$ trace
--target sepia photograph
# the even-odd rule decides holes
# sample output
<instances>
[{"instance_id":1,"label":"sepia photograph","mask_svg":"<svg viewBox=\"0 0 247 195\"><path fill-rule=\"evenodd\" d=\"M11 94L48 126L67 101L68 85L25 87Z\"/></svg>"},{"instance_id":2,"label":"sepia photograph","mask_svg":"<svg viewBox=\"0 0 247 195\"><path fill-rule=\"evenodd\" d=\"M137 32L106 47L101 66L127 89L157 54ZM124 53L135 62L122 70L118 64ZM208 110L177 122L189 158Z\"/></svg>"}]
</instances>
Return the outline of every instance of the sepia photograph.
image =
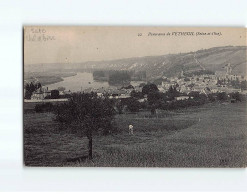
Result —
<instances>
[{"instance_id":1,"label":"sepia photograph","mask_svg":"<svg viewBox=\"0 0 247 195\"><path fill-rule=\"evenodd\" d=\"M247 79L246 68L247 62L246 29L233 27L202 27L106 26L23 26L23 157L25 166L32 167L178 167L244 168L247 164Z\"/></svg>"}]
</instances>

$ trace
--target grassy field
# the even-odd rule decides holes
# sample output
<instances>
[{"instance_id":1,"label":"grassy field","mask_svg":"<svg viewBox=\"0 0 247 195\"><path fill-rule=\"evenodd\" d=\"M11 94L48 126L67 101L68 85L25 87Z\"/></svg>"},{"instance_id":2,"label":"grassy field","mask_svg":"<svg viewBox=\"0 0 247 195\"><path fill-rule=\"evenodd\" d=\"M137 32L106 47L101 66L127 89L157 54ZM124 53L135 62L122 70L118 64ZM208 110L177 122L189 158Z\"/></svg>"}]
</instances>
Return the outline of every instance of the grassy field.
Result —
<instances>
[{"instance_id":1,"label":"grassy field","mask_svg":"<svg viewBox=\"0 0 247 195\"><path fill-rule=\"evenodd\" d=\"M24 113L24 150L25 164L28 166L80 166L127 167L244 167L247 163L247 144L246 140L247 128L247 116L246 103L224 104L215 103L205 105L198 108L191 108L183 110L170 112L164 111L160 113L158 118L150 118L150 112L141 112L137 114L129 114L117 115L115 120L117 133L106 136L95 136L93 140L93 160L75 161L71 162L70 159L75 159L87 155L87 139L72 134L69 129L65 129L52 120L55 116L50 113ZM128 135L128 124L134 125L134 135Z\"/></svg>"}]
</instances>

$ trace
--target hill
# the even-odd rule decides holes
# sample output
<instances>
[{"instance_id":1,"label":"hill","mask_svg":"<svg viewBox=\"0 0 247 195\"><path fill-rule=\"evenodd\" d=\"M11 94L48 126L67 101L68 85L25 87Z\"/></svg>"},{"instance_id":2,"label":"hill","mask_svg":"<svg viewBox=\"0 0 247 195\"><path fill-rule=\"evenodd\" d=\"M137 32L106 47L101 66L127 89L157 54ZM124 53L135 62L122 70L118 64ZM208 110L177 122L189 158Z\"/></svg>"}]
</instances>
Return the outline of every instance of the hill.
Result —
<instances>
[{"instance_id":1,"label":"hill","mask_svg":"<svg viewBox=\"0 0 247 195\"><path fill-rule=\"evenodd\" d=\"M154 78L162 76L173 76L179 74L182 70L185 72L189 72L199 70L205 70L218 71L223 70L223 66L230 62L233 67L233 74L246 75L246 46L225 46L223 47L216 47L208 49L204 49L194 52L174 54L170 54L158 56L151 56L131 58L122 59L105 61L94 61L81 63L67 64L47 64L25 65L25 72L54 71L79 71L88 69L93 70L97 69L114 70L125 70L146 71L149 78Z\"/></svg>"}]
</instances>

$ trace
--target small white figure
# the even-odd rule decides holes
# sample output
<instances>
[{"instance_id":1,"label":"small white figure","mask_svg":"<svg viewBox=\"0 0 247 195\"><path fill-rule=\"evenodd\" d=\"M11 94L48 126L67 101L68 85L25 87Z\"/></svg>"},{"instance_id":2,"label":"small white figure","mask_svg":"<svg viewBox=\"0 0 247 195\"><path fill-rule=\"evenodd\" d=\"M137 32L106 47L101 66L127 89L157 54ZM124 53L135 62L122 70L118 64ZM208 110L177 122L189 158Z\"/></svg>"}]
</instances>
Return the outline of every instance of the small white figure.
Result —
<instances>
[{"instance_id":1,"label":"small white figure","mask_svg":"<svg viewBox=\"0 0 247 195\"><path fill-rule=\"evenodd\" d=\"M129 134L132 135L133 135L133 125L129 125Z\"/></svg>"}]
</instances>

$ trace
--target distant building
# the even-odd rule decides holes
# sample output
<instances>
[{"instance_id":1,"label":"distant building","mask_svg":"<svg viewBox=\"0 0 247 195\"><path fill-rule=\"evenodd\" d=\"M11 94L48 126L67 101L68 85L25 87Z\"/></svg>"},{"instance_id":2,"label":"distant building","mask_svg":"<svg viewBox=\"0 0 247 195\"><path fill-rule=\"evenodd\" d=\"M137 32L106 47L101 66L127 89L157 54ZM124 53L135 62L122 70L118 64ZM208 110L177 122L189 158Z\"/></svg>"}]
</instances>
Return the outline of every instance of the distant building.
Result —
<instances>
[{"instance_id":1,"label":"distant building","mask_svg":"<svg viewBox=\"0 0 247 195\"><path fill-rule=\"evenodd\" d=\"M221 80L222 79L226 79L226 72L224 71L217 71L215 72L216 78Z\"/></svg>"},{"instance_id":2,"label":"distant building","mask_svg":"<svg viewBox=\"0 0 247 195\"><path fill-rule=\"evenodd\" d=\"M190 98L189 96L178 96L180 97L175 97L175 101L176 99L177 101L180 100L186 100Z\"/></svg>"},{"instance_id":3,"label":"distant building","mask_svg":"<svg viewBox=\"0 0 247 195\"><path fill-rule=\"evenodd\" d=\"M148 98L141 98L143 99L139 99L138 102L142 103L148 100L146 99Z\"/></svg>"},{"instance_id":4,"label":"distant building","mask_svg":"<svg viewBox=\"0 0 247 195\"><path fill-rule=\"evenodd\" d=\"M42 87L38 89L34 92L33 93L31 97L32 100L42 100L46 98L46 97L51 95L51 91L48 90L48 87Z\"/></svg>"},{"instance_id":5,"label":"distant building","mask_svg":"<svg viewBox=\"0 0 247 195\"><path fill-rule=\"evenodd\" d=\"M43 92L34 92L31 97L31 100L41 100L45 98L43 94Z\"/></svg>"},{"instance_id":6,"label":"distant building","mask_svg":"<svg viewBox=\"0 0 247 195\"><path fill-rule=\"evenodd\" d=\"M224 67L226 67L226 71L227 73L225 74L230 75L231 75L232 69L231 64L229 63Z\"/></svg>"},{"instance_id":7,"label":"distant building","mask_svg":"<svg viewBox=\"0 0 247 195\"><path fill-rule=\"evenodd\" d=\"M102 97L103 97L103 93L97 92L97 96Z\"/></svg>"},{"instance_id":8,"label":"distant building","mask_svg":"<svg viewBox=\"0 0 247 195\"><path fill-rule=\"evenodd\" d=\"M161 92L165 92L165 90L162 85L159 85L157 86L159 91Z\"/></svg>"}]
</instances>

